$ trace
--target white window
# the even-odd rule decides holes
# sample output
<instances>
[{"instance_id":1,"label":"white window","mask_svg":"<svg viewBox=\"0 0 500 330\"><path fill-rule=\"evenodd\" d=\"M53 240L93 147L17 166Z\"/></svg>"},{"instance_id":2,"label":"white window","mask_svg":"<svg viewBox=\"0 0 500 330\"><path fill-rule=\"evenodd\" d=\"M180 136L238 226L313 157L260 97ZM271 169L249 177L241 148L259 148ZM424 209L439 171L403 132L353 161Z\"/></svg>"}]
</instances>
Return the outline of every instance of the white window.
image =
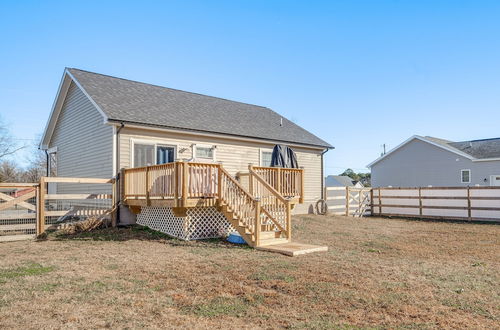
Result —
<instances>
[{"instance_id":1,"label":"white window","mask_svg":"<svg viewBox=\"0 0 500 330\"><path fill-rule=\"evenodd\" d=\"M471 181L471 173L470 169L465 169L461 170L461 182L464 183L470 183Z\"/></svg>"},{"instance_id":2,"label":"white window","mask_svg":"<svg viewBox=\"0 0 500 330\"><path fill-rule=\"evenodd\" d=\"M490 185L493 186L500 186L500 175L491 175L490 178Z\"/></svg>"},{"instance_id":3,"label":"white window","mask_svg":"<svg viewBox=\"0 0 500 330\"><path fill-rule=\"evenodd\" d=\"M272 156L272 149L260 149L260 166L269 167L271 166Z\"/></svg>"},{"instance_id":4,"label":"white window","mask_svg":"<svg viewBox=\"0 0 500 330\"><path fill-rule=\"evenodd\" d=\"M176 147L162 144L158 144L147 141L132 141L132 166L135 167L151 166L151 165L168 163L175 161L176 157Z\"/></svg>"},{"instance_id":5,"label":"white window","mask_svg":"<svg viewBox=\"0 0 500 330\"><path fill-rule=\"evenodd\" d=\"M207 145L203 145L197 144L195 145L194 146L194 157L195 159L206 160L215 161L215 146Z\"/></svg>"}]
</instances>

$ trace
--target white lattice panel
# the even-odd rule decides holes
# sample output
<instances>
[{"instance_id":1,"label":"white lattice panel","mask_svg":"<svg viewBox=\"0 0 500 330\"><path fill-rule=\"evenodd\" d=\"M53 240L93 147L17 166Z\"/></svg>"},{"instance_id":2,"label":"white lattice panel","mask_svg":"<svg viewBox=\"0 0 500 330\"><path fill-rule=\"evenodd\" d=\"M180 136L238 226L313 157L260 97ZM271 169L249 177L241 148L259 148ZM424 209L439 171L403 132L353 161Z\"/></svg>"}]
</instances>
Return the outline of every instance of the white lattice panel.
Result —
<instances>
[{"instance_id":1,"label":"white lattice panel","mask_svg":"<svg viewBox=\"0 0 500 330\"><path fill-rule=\"evenodd\" d=\"M186 217L176 217L171 208L163 207L142 207L141 212L137 217L137 223L146 226L150 228L184 240L191 240L211 238L222 237L226 236L235 229L227 221L224 215L217 211L216 207L210 207L188 208Z\"/></svg>"}]
</instances>

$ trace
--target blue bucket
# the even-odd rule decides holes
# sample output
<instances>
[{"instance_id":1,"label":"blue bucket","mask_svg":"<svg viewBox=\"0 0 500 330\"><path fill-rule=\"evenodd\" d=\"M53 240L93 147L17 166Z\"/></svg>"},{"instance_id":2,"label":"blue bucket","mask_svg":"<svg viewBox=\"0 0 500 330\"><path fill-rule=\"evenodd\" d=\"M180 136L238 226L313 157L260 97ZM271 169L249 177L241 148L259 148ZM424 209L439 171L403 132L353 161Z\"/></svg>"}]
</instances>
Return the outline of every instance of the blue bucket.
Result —
<instances>
[{"instance_id":1,"label":"blue bucket","mask_svg":"<svg viewBox=\"0 0 500 330\"><path fill-rule=\"evenodd\" d=\"M246 244L245 240L244 240L238 232L233 232L228 236L227 241L228 241L235 244Z\"/></svg>"}]
</instances>

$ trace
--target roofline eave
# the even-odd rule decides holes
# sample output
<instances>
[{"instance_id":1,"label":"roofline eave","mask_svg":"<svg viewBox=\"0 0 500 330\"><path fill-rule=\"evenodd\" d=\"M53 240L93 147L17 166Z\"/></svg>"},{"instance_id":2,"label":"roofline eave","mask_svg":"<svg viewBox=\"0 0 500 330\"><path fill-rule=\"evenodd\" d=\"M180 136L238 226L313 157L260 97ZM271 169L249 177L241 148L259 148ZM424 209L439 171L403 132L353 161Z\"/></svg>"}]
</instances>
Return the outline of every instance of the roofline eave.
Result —
<instances>
[{"instance_id":1,"label":"roofline eave","mask_svg":"<svg viewBox=\"0 0 500 330\"><path fill-rule=\"evenodd\" d=\"M189 132L200 134L215 135L244 139L253 140L262 140L272 142L292 144L299 146L307 147L316 149L327 150L336 149L330 145L319 145L296 142L293 141L277 140L267 138L241 135L201 130L169 126L164 125L152 124L131 121L108 118L107 123L113 125L117 124L126 123L134 125L140 128L146 128L162 130L169 130Z\"/></svg>"}]
</instances>

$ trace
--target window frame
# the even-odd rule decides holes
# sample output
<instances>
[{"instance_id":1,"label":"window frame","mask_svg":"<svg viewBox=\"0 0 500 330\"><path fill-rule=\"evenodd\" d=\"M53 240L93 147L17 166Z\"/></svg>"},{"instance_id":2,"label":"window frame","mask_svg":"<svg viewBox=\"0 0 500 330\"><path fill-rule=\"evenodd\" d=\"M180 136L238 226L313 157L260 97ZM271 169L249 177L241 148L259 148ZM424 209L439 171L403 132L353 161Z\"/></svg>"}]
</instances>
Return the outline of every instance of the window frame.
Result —
<instances>
[{"instance_id":1,"label":"window frame","mask_svg":"<svg viewBox=\"0 0 500 330\"><path fill-rule=\"evenodd\" d=\"M259 148L259 165L262 167L269 167L272 165L263 165L263 153L265 152L269 152L271 153L271 157L272 159L272 155L273 149L271 148Z\"/></svg>"},{"instance_id":2,"label":"window frame","mask_svg":"<svg viewBox=\"0 0 500 330\"><path fill-rule=\"evenodd\" d=\"M135 144L150 145L154 147L153 156L153 165L157 165L157 157L158 147L168 147L174 149L174 162L178 160L178 146L174 144L153 140L134 139L130 139L130 162L131 168L136 168L134 161L135 157ZM137 167L143 167L142 165Z\"/></svg>"},{"instance_id":3,"label":"window frame","mask_svg":"<svg viewBox=\"0 0 500 330\"><path fill-rule=\"evenodd\" d=\"M460 177L461 183L471 183L471 170L469 169L462 169L460 172ZM468 172L469 173L468 176L469 181L468 179L468 181L464 181L463 178L463 174L464 172Z\"/></svg>"},{"instance_id":4,"label":"window frame","mask_svg":"<svg viewBox=\"0 0 500 330\"><path fill-rule=\"evenodd\" d=\"M193 144L193 153L192 158L196 160L199 159L207 161L211 161L216 162L216 145L204 144ZM212 156L211 158L207 157L197 157L196 151L197 153L197 148L207 148L212 149Z\"/></svg>"}]
</instances>

